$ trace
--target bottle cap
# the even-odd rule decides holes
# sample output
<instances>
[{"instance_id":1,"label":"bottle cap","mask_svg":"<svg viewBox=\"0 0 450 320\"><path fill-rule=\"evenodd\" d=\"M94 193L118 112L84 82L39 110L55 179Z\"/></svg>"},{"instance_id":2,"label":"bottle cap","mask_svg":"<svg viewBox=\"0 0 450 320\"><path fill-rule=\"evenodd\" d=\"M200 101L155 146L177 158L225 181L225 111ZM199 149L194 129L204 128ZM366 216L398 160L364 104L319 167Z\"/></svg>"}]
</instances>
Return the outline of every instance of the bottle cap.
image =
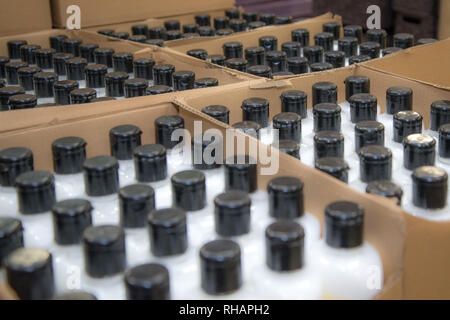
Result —
<instances>
[{"instance_id":1,"label":"bottle cap","mask_svg":"<svg viewBox=\"0 0 450 320\"><path fill-rule=\"evenodd\" d=\"M296 177L278 177L269 181L267 187L267 191L269 195L269 215L277 219L296 219L304 215L304 197L303 195L304 183Z\"/></svg>"},{"instance_id":2,"label":"bottle cap","mask_svg":"<svg viewBox=\"0 0 450 320\"><path fill-rule=\"evenodd\" d=\"M119 191L119 201L120 219L122 227L127 228L141 228L145 227L148 214L155 208L155 193L153 188L147 185L141 184L134 184L121 188Z\"/></svg>"},{"instance_id":3,"label":"bottle cap","mask_svg":"<svg viewBox=\"0 0 450 320\"><path fill-rule=\"evenodd\" d=\"M250 232L251 208L251 200L247 193L239 190L232 190L227 192L220 194L214 199L215 209L215 229L218 235L225 237L239 236Z\"/></svg>"},{"instance_id":4,"label":"bottle cap","mask_svg":"<svg viewBox=\"0 0 450 320\"><path fill-rule=\"evenodd\" d=\"M85 188L85 190L87 195L92 196L103 196L113 194L117 192L119 188L119 178L118 173L119 165L117 159L111 156L99 156L85 160L83 167Z\"/></svg>"},{"instance_id":5,"label":"bottle cap","mask_svg":"<svg viewBox=\"0 0 450 320\"><path fill-rule=\"evenodd\" d=\"M35 214L47 212L51 210L56 201L54 176L50 172L42 171L29 171L21 174L15 179L15 185L17 190L19 211L23 214Z\"/></svg>"},{"instance_id":6,"label":"bottle cap","mask_svg":"<svg viewBox=\"0 0 450 320\"><path fill-rule=\"evenodd\" d=\"M125 282L126 296L128 300L170 300L170 284L169 271L162 265L153 263L149 263L134 267L126 271L124 278Z\"/></svg>"},{"instance_id":7,"label":"bottle cap","mask_svg":"<svg viewBox=\"0 0 450 320\"><path fill-rule=\"evenodd\" d=\"M348 201L337 201L339 202L334 202L328 205L325 210L325 241L330 247L337 248L352 248L360 246L363 242L363 229L364 209L359 204Z\"/></svg>"}]
</instances>

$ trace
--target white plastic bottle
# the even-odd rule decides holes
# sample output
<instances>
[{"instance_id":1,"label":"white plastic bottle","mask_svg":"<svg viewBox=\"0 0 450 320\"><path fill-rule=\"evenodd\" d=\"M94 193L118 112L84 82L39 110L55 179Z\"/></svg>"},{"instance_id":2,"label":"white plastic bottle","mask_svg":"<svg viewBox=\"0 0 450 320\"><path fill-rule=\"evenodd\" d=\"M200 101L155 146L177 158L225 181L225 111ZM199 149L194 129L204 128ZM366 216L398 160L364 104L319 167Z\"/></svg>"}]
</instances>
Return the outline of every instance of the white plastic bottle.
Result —
<instances>
[{"instance_id":1,"label":"white plastic bottle","mask_svg":"<svg viewBox=\"0 0 450 320\"><path fill-rule=\"evenodd\" d=\"M255 298L267 300L273 299L282 300L318 300L322 298L322 283L318 272L306 261L305 256L304 244L305 238L305 231L297 222L290 220L280 220L269 225L265 232L265 262L264 257L263 250L260 250L260 256L258 260L258 266L252 270L252 282Z\"/></svg>"},{"instance_id":2,"label":"white plastic bottle","mask_svg":"<svg viewBox=\"0 0 450 320\"><path fill-rule=\"evenodd\" d=\"M315 246L311 255L312 267L319 271L323 286L323 298L328 299L372 299L383 287L383 268L380 256L374 247L363 239L363 229L364 209L356 203L347 201L337 201L327 206L325 210L325 239Z\"/></svg>"}]
</instances>

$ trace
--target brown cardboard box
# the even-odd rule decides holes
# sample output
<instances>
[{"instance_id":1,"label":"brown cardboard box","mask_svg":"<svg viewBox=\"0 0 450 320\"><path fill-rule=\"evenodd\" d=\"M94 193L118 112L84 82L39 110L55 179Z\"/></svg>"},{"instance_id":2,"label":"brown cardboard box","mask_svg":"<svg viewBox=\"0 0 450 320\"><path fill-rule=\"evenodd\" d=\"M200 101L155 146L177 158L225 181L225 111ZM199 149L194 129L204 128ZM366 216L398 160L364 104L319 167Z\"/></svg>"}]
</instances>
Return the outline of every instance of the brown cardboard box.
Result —
<instances>
[{"instance_id":1,"label":"brown cardboard box","mask_svg":"<svg viewBox=\"0 0 450 320\"><path fill-rule=\"evenodd\" d=\"M440 88L450 90L450 77L448 72L450 69L450 61L448 58L450 50L450 39L449 39L426 45L412 47L382 58L368 61L364 63L364 66L387 73L400 76L414 80Z\"/></svg>"},{"instance_id":2,"label":"brown cardboard box","mask_svg":"<svg viewBox=\"0 0 450 320\"><path fill-rule=\"evenodd\" d=\"M191 49L202 48L208 51L209 54L223 54L222 44L226 42L237 41L242 43L244 47L254 46L258 46L258 39L263 36L273 35L277 37L279 46L285 42L292 41L291 34L292 29L305 28L309 30L310 34L310 44L314 44L314 35L323 31L322 25L326 22L337 22L341 23L341 17L330 13L328 13L314 18L304 20L290 24L278 26L268 26L256 29L249 32L241 32L227 36L221 37L206 37L187 39L183 39L167 42L167 46L179 52L184 53Z\"/></svg>"},{"instance_id":3,"label":"brown cardboard box","mask_svg":"<svg viewBox=\"0 0 450 320\"><path fill-rule=\"evenodd\" d=\"M242 120L241 104L244 99L250 97L263 97L269 100L270 106L270 118L281 111L280 93L289 89L299 89L305 91L311 98L311 88L314 83L322 81L332 81L338 86L338 102L343 102L345 98L345 87L344 80L351 75L367 75L371 81L371 93L378 97L378 101L382 109L385 110L385 93L387 88L391 86L404 86L412 88L414 92L414 109L423 115L425 126L429 126L429 106L434 101L444 99L450 99L450 91L416 81L390 75L367 68L362 65L355 65L350 67L326 71L283 80L268 80L251 83L247 86L239 85L233 85L219 89L213 88L208 91L208 95L199 94L193 97L185 97L176 101L180 105L198 114L203 107L213 104L221 104L227 106L230 110L230 125ZM450 277L448 271L450 267L450 256L446 254L450 245L450 221L444 222L435 222L415 217L404 212L403 216L406 221L407 230L404 266L404 279L403 286L405 299L450 299ZM307 169L298 161L291 159L292 166L300 173ZM376 197L379 203L391 202L384 198ZM308 108L312 107L311 99L308 99ZM315 190L315 194L322 194L319 188Z\"/></svg>"},{"instance_id":4,"label":"brown cardboard box","mask_svg":"<svg viewBox=\"0 0 450 320\"><path fill-rule=\"evenodd\" d=\"M12 1L8 0L1 0L0 3L1 10L0 11L0 36L25 33L44 29L48 29L52 27L52 23L50 7L50 0L35 0L31 1L27 0L16 0Z\"/></svg>"},{"instance_id":5,"label":"brown cardboard box","mask_svg":"<svg viewBox=\"0 0 450 320\"><path fill-rule=\"evenodd\" d=\"M439 3L439 12L438 33L438 37L441 41L450 37L450 22L449 24L450 18L450 0L440 0Z\"/></svg>"},{"instance_id":6,"label":"brown cardboard box","mask_svg":"<svg viewBox=\"0 0 450 320\"><path fill-rule=\"evenodd\" d=\"M166 17L180 15L208 10L226 9L234 6L234 0L197 0L193 1L171 0L167 0L163 2L155 0L97 0L93 1L89 0L51 0L53 19L53 23L54 27L65 28L68 15L66 12L66 8L71 5L78 5L81 10L81 28L88 27L119 23L142 20L152 18Z\"/></svg>"},{"instance_id":7,"label":"brown cardboard box","mask_svg":"<svg viewBox=\"0 0 450 320\"><path fill-rule=\"evenodd\" d=\"M8 112L0 113L0 122L5 123L18 118L21 124L7 128L0 128L0 147L4 148L15 145L27 146L33 150L35 157L35 168L39 170L52 170L51 151L50 145L54 139L64 136L75 135L86 139L88 157L110 153L108 132L111 127L125 123L137 125L143 132L142 143L155 143L154 121L158 116L179 113L185 120L187 130L192 130L194 121L203 119L204 129L213 127L223 131L226 127L224 125L204 116L187 106L178 107L169 101L174 96L165 95L153 100L146 97L121 101L122 109L111 103L100 104L94 110L81 106L73 106L63 111L62 108L42 110L33 109L27 110L18 110L15 118ZM384 288L376 299L401 299L403 295L402 277L405 230L403 215L400 209L392 203L381 201L375 197L359 193L333 178L303 165L297 160L282 154L280 158L280 170L277 175L291 175L301 178L305 184L306 209L323 221L324 206L333 201L350 199L363 205L365 209L365 238L377 248L382 258L384 270ZM258 177L258 188L265 189L269 179L275 176L262 176ZM201 95L204 99L221 90L205 89ZM235 97L229 95L221 102L229 105ZM253 85L264 83L258 79ZM228 89L233 89L236 85L231 85ZM189 95L195 95L194 90ZM267 148L261 144L260 148Z\"/></svg>"}]
</instances>

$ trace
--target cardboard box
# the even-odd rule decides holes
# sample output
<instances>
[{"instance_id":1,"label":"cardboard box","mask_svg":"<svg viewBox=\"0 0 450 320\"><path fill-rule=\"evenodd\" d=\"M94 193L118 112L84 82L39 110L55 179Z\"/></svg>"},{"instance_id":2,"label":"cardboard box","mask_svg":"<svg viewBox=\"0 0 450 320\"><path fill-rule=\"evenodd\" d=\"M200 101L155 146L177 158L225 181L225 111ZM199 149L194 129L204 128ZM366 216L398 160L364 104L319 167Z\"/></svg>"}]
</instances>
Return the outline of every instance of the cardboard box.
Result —
<instances>
[{"instance_id":1,"label":"cardboard box","mask_svg":"<svg viewBox=\"0 0 450 320\"><path fill-rule=\"evenodd\" d=\"M24 126L17 123L16 128L1 128L0 145L4 148L16 145L26 146L32 149L35 157L35 169L40 170L52 170L51 142L55 139L63 136L76 135L86 139L88 157L110 153L108 131L114 126L126 123L137 125L143 131L142 144L155 142L154 120L161 115L180 114L185 120L186 129L192 130L195 120L203 120L203 129L214 127L223 131L227 127L185 106L178 107L171 102L169 96L161 96L154 100L144 97L122 101L123 107L119 108L112 103L105 103L94 112L89 108L81 106L73 106L64 111L60 108L49 110L18 110L17 117L22 122L26 117L35 119ZM305 187L306 210L319 218L323 225L324 209L331 201L350 199L363 205L365 209L365 238L378 249L382 258L384 270L384 290L375 298L380 299L401 299L403 295L402 275L405 232L404 220L400 209L392 203L381 201L375 197L359 193L333 178L305 166L295 159L281 153L280 158L280 170L277 175L291 175L303 179ZM260 176L258 180L258 187L265 190L268 180L275 176ZM12 119L10 113L5 112L0 114L0 123L8 123ZM219 91L205 89L201 95L203 99ZM228 104L234 97L228 96L222 103ZM253 84L260 84L264 82L259 80ZM260 144L259 148L269 148ZM236 86L231 84L230 89Z\"/></svg>"},{"instance_id":2,"label":"cardboard box","mask_svg":"<svg viewBox=\"0 0 450 320\"><path fill-rule=\"evenodd\" d=\"M180 15L208 10L226 9L234 6L234 0L197 0L193 1L171 0L167 0L163 2L155 0L97 0L93 1L89 0L51 0L53 19L53 26L63 28L66 26L66 21L69 16L66 12L67 7L71 5L76 5L80 7L81 11L81 28L88 27L142 20L152 18L166 17Z\"/></svg>"},{"instance_id":3,"label":"cardboard box","mask_svg":"<svg viewBox=\"0 0 450 320\"><path fill-rule=\"evenodd\" d=\"M27 0L16 0L12 1L8 0L1 0L0 3L1 10L0 11L0 36L4 36L29 32L52 28L52 22L50 6L50 0L35 0L31 1Z\"/></svg>"},{"instance_id":4,"label":"cardboard box","mask_svg":"<svg viewBox=\"0 0 450 320\"><path fill-rule=\"evenodd\" d=\"M442 40L446 39L450 37L450 1L448 0L440 0L439 3L439 8L438 29L438 39Z\"/></svg>"},{"instance_id":5,"label":"cardboard box","mask_svg":"<svg viewBox=\"0 0 450 320\"><path fill-rule=\"evenodd\" d=\"M246 86L240 85L233 85L219 89L213 88L206 93L178 99L174 102L195 113L201 115L200 110L207 105L218 104L227 106L230 110L230 124L243 120L241 106L243 100L249 97L263 97L269 100L270 106L270 118L281 111L280 93L289 89L299 89L304 91L311 97L311 88L314 83L322 81L332 81L338 86L338 103L345 102L345 87L344 80L351 75L367 75L371 81L371 93L377 96L380 107L385 111L385 95L387 87L396 86L403 86L410 87L414 92L414 110L422 114L427 129L429 125L429 106L434 101L444 99L450 99L450 91L445 89L412 80L390 75L358 65L354 65L349 67L309 74L298 77L282 80L269 80L250 83ZM450 245L450 221L435 222L412 216L402 211L398 213L406 220L406 246L404 260L404 278L403 285L405 299L450 299L450 257L447 253ZM299 175L307 169L296 159L290 159L288 168L295 168ZM326 196L318 184L311 197L315 195ZM392 202L378 196L374 196L379 204ZM312 107L312 100L308 97L308 108ZM346 190L345 184L340 183L342 189ZM316 173L315 178L319 179L320 173ZM326 190L335 193L326 186Z\"/></svg>"},{"instance_id":6,"label":"cardboard box","mask_svg":"<svg viewBox=\"0 0 450 320\"><path fill-rule=\"evenodd\" d=\"M450 90L450 77L448 73L450 69L450 61L448 57L450 50L450 39L446 39L435 43L412 47L382 58L364 62L365 66L372 69L418 81L439 88ZM413 97L416 99L417 95Z\"/></svg>"},{"instance_id":7,"label":"cardboard box","mask_svg":"<svg viewBox=\"0 0 450 320\"><path fill-rule=\"evenodd\" d=\"M258 46L258 39L263 36L276 36L278 39L278 44L280 47L282 43L292 41L291 34L292 29L305 28L309 30L310 34L310 44L314 44L314 35L323 31L322 25L327 22L337 22L342 24L341 17L330 13L329 13L316 17L285 25L275 26L268 26L256 29L249 32L241 32L222 37L204 37L188 39L183 39L167 42L166 46L182 53L185 53L191 49L201 48L207 50L209 54L223 54L222 44L226 42L237 41L242 43L244 48L252 46Z\"/></svg>"}]
</instances>

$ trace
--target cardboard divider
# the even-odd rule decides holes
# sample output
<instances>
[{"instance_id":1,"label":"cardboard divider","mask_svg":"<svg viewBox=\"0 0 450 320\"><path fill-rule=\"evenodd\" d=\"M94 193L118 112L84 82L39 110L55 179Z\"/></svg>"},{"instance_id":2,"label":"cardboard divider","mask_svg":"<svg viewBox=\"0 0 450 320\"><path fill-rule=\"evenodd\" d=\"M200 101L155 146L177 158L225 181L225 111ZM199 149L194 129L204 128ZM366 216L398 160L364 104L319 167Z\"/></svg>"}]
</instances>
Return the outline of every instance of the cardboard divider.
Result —
<instances>
[{"instance_id":1,"label":"cardboard divider","mask_svg":"<svg viewBox=\"0 0 450 320\"><path fill-rule=\"evenodd\" d=\"M57 138L73 135L83 137L87 142L87 156L91 157L104 154L110 154L108 133L111 127L122 124L133 124L139 126L143 132L142 139L143 144L155 142L154 131L155 133L154 120L161 115L180 114L185 120L186 128L192 132L194 127L194 121L202 121L204 131L208 128L214 128L224 131L227 127L222 124L179 102L173 103L167 99L156 102L146 99L125 102L129 104L123 109L114 108L108 103L102 104L100 113L92 114L88 108L79 107L63 120L43 121L38 125L2 133L0 137L0 147L4 148L16 145L29 147L35 155L35 170L52 170L51 143ZM277 175L291 175L302 179L305 183L305 189L306 209L323 221L324 208L331 202L339 200L350 199L363 205L365 209L365 238L376 247L380 253L383 262L384 272L384 288L376 299L402 299L402 269L405 233L405 227L401 210L393 204L380 201L375 197L358 193L342 183L324 174L305 166L284 154L280 154L279 161L279 172L275 175L267 176L259 175L258 188L265 189L268 181ZM269 147L259 144L257 145L265 151L276 152ZM264 166L259 163L259 169Z\"/></svg>"},{"instance_id":2,"label":"cardboard divider","mask_svg":"<svg viewBox=\"0 0 450 320\"><path fill-rule=\"evenodd\" d=\"M289 24L277 26L268 26L260 28L247 32L241 32L222 37L204 37L188 39L181 39L167 42L167 46L179 52L184 53L191 49L201 48L206 50L210 54L223 54L222 44L226 42L237 41L242 43L244 48L252 46L258 46L258 39L263 36L267 36L271 35L277 37L279 46L285 42L292 41L291 34L292 29L305 28L309 30L310 34L310 44L314 44L314 35L323 31L322 24L328 22L338 22L342 24L341 17L330 13L328 13L317 17L296 22Z\"/></svg>"},{"instance_id":3,"label":"cardboard divider","mask_svg":"<svg viewBox=\"0 0 450 320\"><path fill-rule=\"evenodd\" d=\"M179 104L197 114L201 114L201 109L207 105L220 104L227 106L230 110L230 125L242 120L241 102L248 97L262 97L268 99L270 104L270 118L281 111L281 105L280 96L283 91L291 89L304 90L308 95L308 108L312 108L311 97L311 88L314 83L322 81L332 81L338 86L338 102L345 102L345 78L351 75L364 75L369 77L371 81L371 93L377 96L379 105L384 112L385 108L385 95L386 89L392 86L403 86L410 87L414 93L413 109L423 115L425 127L429 127L429 114L430 106L433 101L444 99L450 99L450 91L416 81L387 74L367 68L363 65L355 65L350 67L326 71L285 80L270 80L253 82L246 86L230 86L225 90L210 89L207 94L187 97L178 100ZM402 211L400 215L404 217L407 226L406 249L404 259L404 298L409 299L450 299L450 276L448 272L450 268L450 256L445 253L450 245L450 222L435 222L416 217ZM291 158L289 168L295 168L292 174L301 174L308 170L315 170L305 167L300 161ZM382 197L374 196L380 204L387 204L392 202ZM329 187L331 182L327 182L327 194L333 192ZM322 195L323 191L318 187L314 192ZM317 179L322 174L316 171ZM380 241L384 241L381 235L378 235ZM280 167L283 171L285 166Z\"/></svg>"},{"instance_id":4,"label":"cardboard divider","mask_svg":"<svg viewBox=\"0 0 450 320\"><path fill-rule=\"evenodd\" d=\"M372 69L418 81L440 88L450 90L450 79L448 72L450 69L450 61L449 57L450 47L450 38L430 44L412 47L382 58L383 59L375 59L364 63L365 66Z\"/></svg>"}]
</instances>

